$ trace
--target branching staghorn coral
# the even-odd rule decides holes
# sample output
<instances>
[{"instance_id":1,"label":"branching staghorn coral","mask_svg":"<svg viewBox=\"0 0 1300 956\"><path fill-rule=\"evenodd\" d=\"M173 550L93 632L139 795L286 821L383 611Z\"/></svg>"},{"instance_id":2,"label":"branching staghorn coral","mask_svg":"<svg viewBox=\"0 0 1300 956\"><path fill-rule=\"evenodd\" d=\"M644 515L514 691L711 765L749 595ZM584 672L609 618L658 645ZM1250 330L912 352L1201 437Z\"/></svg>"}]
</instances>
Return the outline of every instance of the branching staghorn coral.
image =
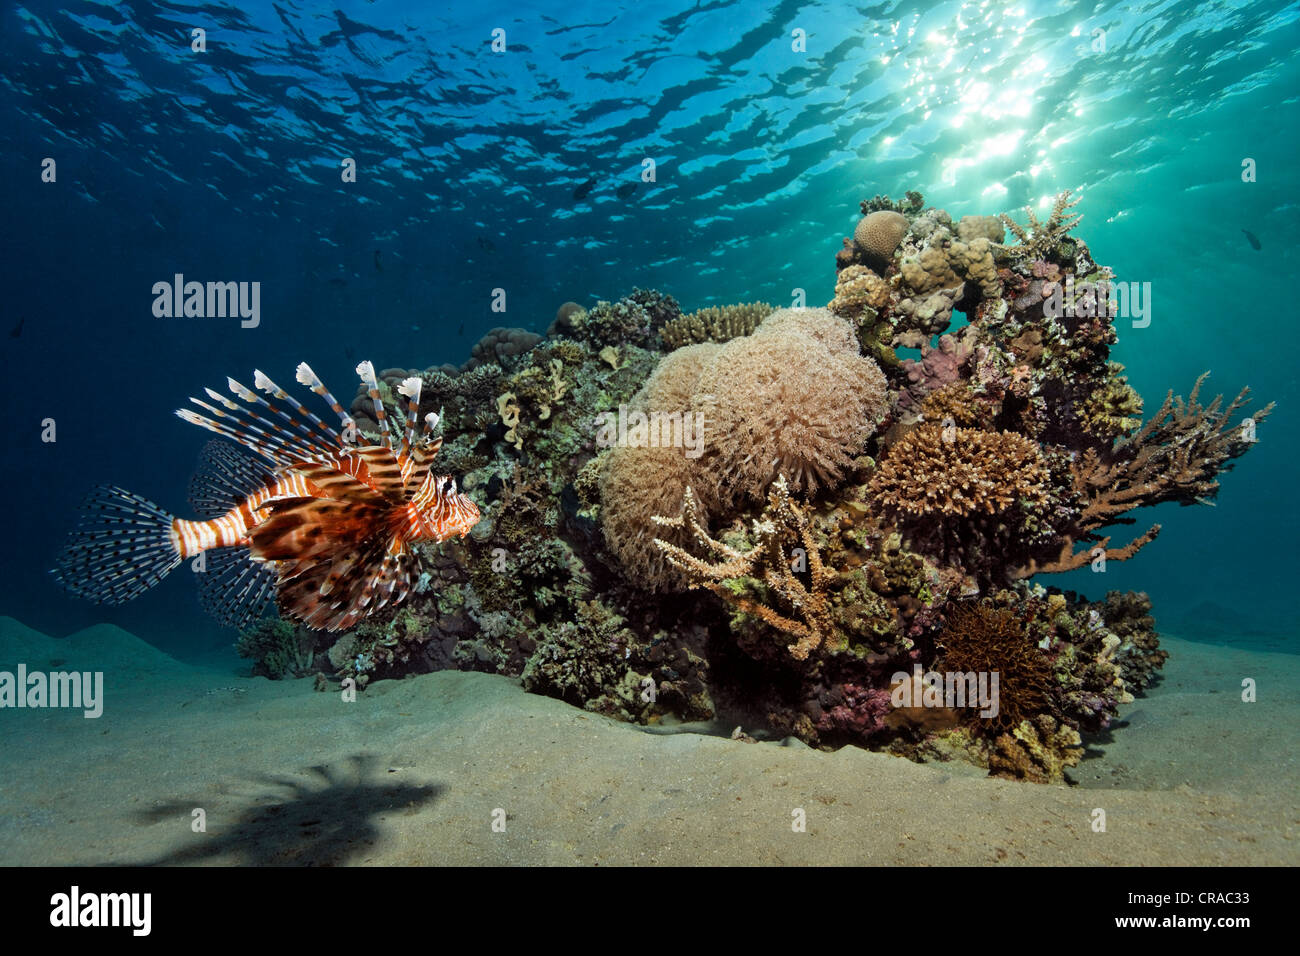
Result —
<instances>
[{"instance_id":1,"label":"branching staghorn coral","mask_svg":"<svg viewBox=\"0 0 1300 956\"><path fill-rule=\"evenodd\" d=\"M735 549L712 537L702 522L693 492L687 488L680 516L655 516L653 520L662 527L688 530L709 553L721 560L711 563L690 553L684 548L658 538L655 543L670 563L687 575L691 588L706 587L743 611L796 638L788 648L791 658L803 662L813 651L836 642L825 588L836 575L823 562L806 516L793 499L782 475L772 486L766 510L752 526L756 544L746 552ZM803 564L791 549L802 548L807 567L808 584L801 579L794 568ZM744 579L753 579L762 586L753 589L736 584Z\"/></svg>"},{"instance_id":2,"label":"branching staghorn coral","mask_svg":"<svg viewBox=\"0 0 1300 956\"><path fill-rule=\"evenodd\" d=\"M1020 259L1029 261L1046 259L1053 254L1071 229L1081 220L1082 214L1066 215L1067 211L1077 205L1078 199L1071 201L1072 190L1066 190L1055 198L1050 216L1045 223L1039 221L1031 207L1024 207L1029 220L1026 228L1021 226L1005 214L1000 214L999 218L1018 240L1018 245L1010 247L1011 254Z\"/></svg>"},{"instance_id":3,"label":"branching staghorn coral","mask_svg":"<svg viewBox=\"0 0 1300 956\"><path fill-rule=\"evenodd\" d=\"M1222 394L1203 407L1198 396L1208 372L1200 376L1186 401L1170 391L1160 409L1136 434L1102 453L1090 448L1077 455L1071 466L1073 491L1081 503L1078 517L1072 528L1064 529L1059 553L1047 560L1033 560L1013 573L1016 577L1071 570L1097 560L1099 548L1107 560L1126 560L1157 536L1161 526L1156 525L1121 549L1108 549L1109 537L1098 537L1094 532L1111 524L1132 522L1122 516L1133 509L1175 500L1183 505L1210 504L1220 488L1216 476L1253 444L1255 428L1275 407L1272 402L1238 424L1231 420L1246 404L1249 389L1245 389L1224 409ZM1082 551L1073 550L1078 543L1087 544Z\"/></svg>"}]
</instances>

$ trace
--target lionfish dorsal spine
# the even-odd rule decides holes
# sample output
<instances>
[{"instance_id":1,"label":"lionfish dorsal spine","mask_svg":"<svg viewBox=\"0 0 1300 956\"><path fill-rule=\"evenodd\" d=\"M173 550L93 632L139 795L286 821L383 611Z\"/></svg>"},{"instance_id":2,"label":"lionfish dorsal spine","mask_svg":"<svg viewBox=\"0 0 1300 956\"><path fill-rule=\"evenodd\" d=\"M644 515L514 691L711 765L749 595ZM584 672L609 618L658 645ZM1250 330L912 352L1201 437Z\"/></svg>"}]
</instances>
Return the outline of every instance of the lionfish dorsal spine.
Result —
<instances>
[{"instance_id":1,"label":"lionfish dorsal spine","mask_svg":"<svg viewBox=\"0 0 1300 956\"><path fill-rule=\"evenodd\" d=\"M422 387L422 380L416 376L412 376L403 380L397 392L407 399L408 405L405 430L398 457L405 474L409 473L409 466L410 454L415 435L415 431L419 415L419 405Z\"/></svg>"},{"instance_id":2,"label":"lionfish dorsal spine","mask_svg":"<svg viewBox=\"0 0 1300 956\"><path fill-rule=\"evenodd\" d=\"M275 398L288 403L298 415L302 416L313 427L308 427L290 416L277 410L277 414L294 425L299 432L314 441L325 441L331 448L340 449L344 446L342 436L259 370L254 370L254 382L255 386ZM268 401L262 403L269 408L273 408Z\"/></svg>"},{"instance_id":3,"label":"lionfish dorsal spine","mask_svg":"<svg viewBox=\"0 0 1300 956\"><path fill-rule=\"evenodd\" d=\"M260 417L256 408L236 407L248 418L261 421L273 430L275 443L286 453L302 457L310 457L325 449L336 449L341 441L337 434L325 434L323 445L321 437L314 435L299 422L233 378L228 377L227 382L231 392L250 405L265 408L270 414L291 426L303 436L293 434L274 422Z\"/></svg>"},{"instance_id":4,"label":"lionfish dorsal spine","mask_svg":"<svg viewBox=\"0 0 1300 956\"><path fill-rule=\"evenodd\" d=\"M301 362L296 370L296 381L305 386L325 401L338 416L344 429L345 436L350 436L348 440L355 441L356 427L355 421L323 384L319 378L306 362Z\"/></svg>"},{"instance_id":5,"label":"lionfish dorsal spine","mask_svg":"<svg viewBox=\"0 0 1300 956\"><path fill-rule=\"evenodd\" d=\"M356 371L366 388L373 405L375 417L380 435L380 443L386 449L392 449L392 440L387 419L387 415L381 397L373 365L369 360L357 364Z\"/></svg>"}]
</instances>

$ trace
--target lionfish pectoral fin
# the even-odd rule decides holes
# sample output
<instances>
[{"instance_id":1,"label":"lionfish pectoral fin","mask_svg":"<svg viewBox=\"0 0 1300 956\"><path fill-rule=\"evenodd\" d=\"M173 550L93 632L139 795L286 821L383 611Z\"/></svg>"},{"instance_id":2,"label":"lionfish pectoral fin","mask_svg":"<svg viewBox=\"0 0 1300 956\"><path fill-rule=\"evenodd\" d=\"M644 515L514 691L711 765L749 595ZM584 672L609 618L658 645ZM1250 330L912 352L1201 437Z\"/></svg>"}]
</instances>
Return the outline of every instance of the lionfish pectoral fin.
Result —
<instances>
[{"instance_id":1,"label":"lionfish pectoral fin","mask_svg":"<svg viewBox=\"0 0 1300 956\"><path fill-rule=\"evenodd\" d=\"M209 518L221 516L236 507L257 491L271 484L274 480L273 472L261 459L236 445L215 439L208 442L201 451L198 467L190 482L189 497L190 504L200 516Z\"/></svg>"},{"instance_id":2,"label":"lionfish pectoral fin","mask_svg":"<svg viewBox=\"0 0 1300 956\"><path fill-rule=\"evenodd\" d=\"M373 536L390 509L380 503L314 498L292 498L273 504L269 517L252 529L249 536L252 555L260 560L311 561L320 562L334 553L355 547Z\"/></svg>"},{"instance_id":3,"label":"lionfish pectoral fin","mask_svg":"<svg viewBox=\"0 0 1300 956\"><path fill-rule=\"evenodd\" d=\"M346 553L334 559L330 564L325 579L318 589L318 592L323 598L333 593L338 585L357 564L361 559L361 554L354 550Z\"/></svg>"},{"instance_id":4,"label":"lionfish pectoral fin","mask_svg":"<svg viewBox=\"0 0 1300 956\"><path fill-rule=\"evenodd\" d=\"M156 584L183 561L173 530L173 516L146 499L115 486L102 486L93 490L84 503L77 528L70 533L53 573L62 586L71 592L96 603L121 604L136 597Z\"/></svg>"},{"instance_id":5,"label":"lionfish pectoral fin","mask_svg":"<svg viewBox=\"0 0 1300 956\"><path fill-rule=\"evenodd\" d=\"M282 613L311 627L329 631L348 629L369 612L368 585L384 560L382 539L374 538L346 555L346 566L338 576L331 578L332 563L325 561L296 562L280 571L278 594Z\"/></svg>"},{"instance_id":6,"label":"lionfish pectoral fin","mask_svg":"<svg viewBox=\"0 0 1300 956\"><path fill-rule=\"evenodd\" d=\"M216 548L207 554L205 572L197 575L200 603L207 612L223 624L240 629L246 628L264 615L273 604L276 573L275 564L253 559L247 547Z\"/></svg>"}]
</instances>

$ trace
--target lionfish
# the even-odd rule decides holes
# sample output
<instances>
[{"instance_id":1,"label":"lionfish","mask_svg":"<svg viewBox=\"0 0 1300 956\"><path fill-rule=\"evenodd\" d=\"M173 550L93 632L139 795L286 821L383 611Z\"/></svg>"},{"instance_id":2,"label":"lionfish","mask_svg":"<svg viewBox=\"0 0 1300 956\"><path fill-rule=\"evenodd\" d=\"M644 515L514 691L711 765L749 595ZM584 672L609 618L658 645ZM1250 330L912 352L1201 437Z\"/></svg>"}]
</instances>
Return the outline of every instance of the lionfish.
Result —
<instances>
[{"instance_id":1,"label":"lionfish","mask_svg":"<svg viewBox=\"0 0 1300 956\"><path fill-rule=\"evenodd\" d=\"M147 499L115 486L102 486L91 493L53 573L68 590L98 603L120 604L139 596L187 559L193 558L203 605L224 623L242 628L261 615L274 597L283 616L326 631L345 630L381 608L403 602L411 587L414 542L463 537L479 521L479 510L449 476L433 476L430 467L443 442L432 436L439 416L427 414L420 437L415 437L422 380L410 376L398 388L409 408L400 448L394 453L393 436L370 361L356 367L370 397L381 435L378 444L360 445L356 423L305 362L297 367L296 380L325 400L342 421L341 435L259 371L254 372L254 386L281 406L230 378L227 385L239 403L209 388L204 390L213 403L191 398L207 415L180 408L175 414L236 443L213 440L203 449L200 468L190 486L190 502L202 520L176 518Z\"/></svg>"}]
</instances>

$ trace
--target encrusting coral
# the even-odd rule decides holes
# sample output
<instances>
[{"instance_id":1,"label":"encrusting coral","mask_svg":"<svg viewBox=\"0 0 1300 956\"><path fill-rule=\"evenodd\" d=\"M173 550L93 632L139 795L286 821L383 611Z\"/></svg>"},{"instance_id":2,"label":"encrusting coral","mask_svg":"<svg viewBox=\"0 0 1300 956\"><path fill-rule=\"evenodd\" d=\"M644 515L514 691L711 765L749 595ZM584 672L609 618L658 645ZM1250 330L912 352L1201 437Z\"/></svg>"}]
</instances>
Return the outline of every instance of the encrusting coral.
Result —
<instances>
[{"instance_id":1,"label":"encrusting coral","mask_svg":"<svg viewBox=\"0 0 1300 956\"><path fill-rule=\"evenodd\" d=\"M1038 576L1130 558L1157 536L1158 525L1111 546L1111 528L1134 523L1133 510L1164 503L1207 504L1219 493L1219 475L1255 444L1272 405L1247 413L1247 392L1201 404L1202 375L1186 399L1170 395L1144 423L1142 401L1110 354L1119 337L1109 299L1114 276L1071 231L1079 222L1070 193L1058 196L1046 221L1021 226L1004 215L952 217L910 192L903 201L877 196L859 204L863 217L835 255L836 293L827 309L774 309L760 303L683 315L671 295L638 289L619 299L561 306L545 338L525 330L492 330L466 365L380 372L379 393L394 432L406 420L396 391L409 376L422 379L419 415L439 414L443 463L481 507L482 518L468 538L418 549L419 580L400 613L381 613L331 644L270 621L242 640L263 673L287 676L324 668L358 683L452 666L501 673L598 713L643 722L735 716L825 748L855 743L920 760L961 758L1017 780L1060 783L1082 756L1086 736L1112 729L1121 708L1155 681L1165 660L1147 595L1110 590L1100 602L1044 586ZM997 715L961 702L894 699L919 671L937 676L999 674ZM359 395L351 413L366 440L381 439L372 401Z\"/></svg>"}]
</instances>

